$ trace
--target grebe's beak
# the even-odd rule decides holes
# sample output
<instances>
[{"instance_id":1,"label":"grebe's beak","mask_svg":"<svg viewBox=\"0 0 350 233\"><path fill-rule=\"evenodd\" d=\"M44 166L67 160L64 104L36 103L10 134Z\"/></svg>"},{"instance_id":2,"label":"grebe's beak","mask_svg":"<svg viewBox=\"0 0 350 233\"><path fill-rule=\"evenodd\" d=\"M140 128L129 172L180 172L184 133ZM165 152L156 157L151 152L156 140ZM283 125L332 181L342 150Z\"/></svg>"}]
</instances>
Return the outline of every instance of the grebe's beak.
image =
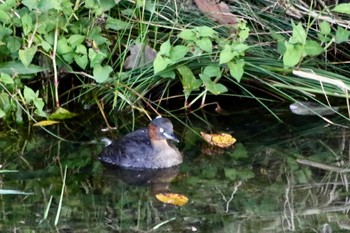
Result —
<instances>
[{"instance_id":1,"label":"grebe's beak","mask_svg":"<svg viewBox=\"0 0 350 233\"><path fill-rule=\"evenodd\" d=\"M179 141L173 133L169 133L163 132L163 134L167 139L172 140L176 142L180 142Z\"/></svg>"}]
</instances>

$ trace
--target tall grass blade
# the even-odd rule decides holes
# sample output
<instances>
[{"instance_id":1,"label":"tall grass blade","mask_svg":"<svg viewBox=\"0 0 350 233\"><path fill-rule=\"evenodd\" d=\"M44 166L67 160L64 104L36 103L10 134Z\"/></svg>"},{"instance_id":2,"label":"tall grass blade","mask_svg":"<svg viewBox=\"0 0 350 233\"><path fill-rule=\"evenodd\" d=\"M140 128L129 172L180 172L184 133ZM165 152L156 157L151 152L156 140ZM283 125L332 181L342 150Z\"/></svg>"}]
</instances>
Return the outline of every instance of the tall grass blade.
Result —
<instances>
[{"instance_id":1,"label":"tall grass blade","mask_svg":"<svg viewBox=\"0 0 350 233\"><path fill-rule=\"evenodd\" d=\"M55 221L54 225L57 226L59 219L60 214L62 206L63 198L65 187L66 180L67 166L65 166L64 176L63 181L61 192L58 208L56 215Z\"/></svg>"}]
</instances>

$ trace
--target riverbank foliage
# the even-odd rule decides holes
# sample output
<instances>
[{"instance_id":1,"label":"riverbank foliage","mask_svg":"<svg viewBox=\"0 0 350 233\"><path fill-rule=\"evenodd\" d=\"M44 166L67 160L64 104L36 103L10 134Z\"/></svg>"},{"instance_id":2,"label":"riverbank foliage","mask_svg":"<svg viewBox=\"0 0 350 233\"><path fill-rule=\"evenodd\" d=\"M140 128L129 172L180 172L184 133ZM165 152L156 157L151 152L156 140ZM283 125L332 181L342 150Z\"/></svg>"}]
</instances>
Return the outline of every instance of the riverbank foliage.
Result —
<instances>
[{"instance_id":1,"label":"riverbank foliage","mask_svg":"<svg viewBox=\"0 0 350 233\"><path fill-rule=\"evenodd\" d=\"M274 115L268 104L274 101L314 100L328 106L335 104L349 107L348 97L349 83L349 26L350 4L336 4L331 1L296 1L289 3L264 1L230 2L226 6L230 13L227 21L221 21L201 9L199 2L157 1L95 0L77 1L27 0L21 1L3 0L0 7L0 117L10 124L47 119L55 120L65 118L65 114L57 116L64 108L74 112L77 106L98 109L104 117L112 110L123 111L135 111L161 113L165 111L193 111L214 103L219 108L218 96L230 100L237 97L254 99ZM164 107L169 103L175 103L172 108ZM346 113L343 118L349 119Z\"/></svg>"}]
</instances>

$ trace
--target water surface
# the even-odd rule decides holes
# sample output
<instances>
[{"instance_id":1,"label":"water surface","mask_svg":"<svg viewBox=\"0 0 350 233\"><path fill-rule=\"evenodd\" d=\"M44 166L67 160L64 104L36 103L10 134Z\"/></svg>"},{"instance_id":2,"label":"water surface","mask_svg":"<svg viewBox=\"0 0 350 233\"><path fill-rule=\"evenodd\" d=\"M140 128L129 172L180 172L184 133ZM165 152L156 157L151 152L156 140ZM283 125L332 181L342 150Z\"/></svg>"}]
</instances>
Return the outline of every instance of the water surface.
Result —
<instances>
[{"instance_id":1,"label":"water surface","mask_svg":"<svg viewBox=\"0 0 350 233\"><path fill-rule=\"evenodd\" d=\"M347 232L350 228L350 221L347 213L349 208L348 173L335 169L348 167L350 155L349 144L349 130L327 124L318 118L310 116L306 117L292 115L287 108L281 114L281 118L285 120L283 124L261 109L219 116L208 115L194 115L189 118L180 118L181 122L173 119L177 135L182 140L178 146L184 155L184 163L178 168L154 172L122 171L105 167L97 161L98 153L103 150L103 145L97 142L100 138L113 135L99 131L104 125L102 121L98 124L93 120L88 120L83 123L70 122L47 128L69 141L58 140L39 129L33 129L28 137L27 129L19 129L0 133L0 163L3 169L19 171L12 173L2 173L0 179L1 189L15 190L33 194L15 195L0 195L0 231L5 232L144 232L152 231L159 232L328 232ZM197 134L201 131L212 132L216 131L231 133L237 140L235 147L228 150L221 150L209 147ZM155 199L155 194L161 192L172 192L182 194L190 199L186 206L178 207L164 204ZM118 130L112 133L116 136L132 131L132 123L118 119L112 123L118 126ZM296 159L302 159L316 163L316 167L298 163ZM135 127L147 125L147 119L141 118L135 122ZM64 193L61 199L62 186L66 166L67 168ZM319 163L329 166L319 168Z\"/></svg>"}]
</instances>

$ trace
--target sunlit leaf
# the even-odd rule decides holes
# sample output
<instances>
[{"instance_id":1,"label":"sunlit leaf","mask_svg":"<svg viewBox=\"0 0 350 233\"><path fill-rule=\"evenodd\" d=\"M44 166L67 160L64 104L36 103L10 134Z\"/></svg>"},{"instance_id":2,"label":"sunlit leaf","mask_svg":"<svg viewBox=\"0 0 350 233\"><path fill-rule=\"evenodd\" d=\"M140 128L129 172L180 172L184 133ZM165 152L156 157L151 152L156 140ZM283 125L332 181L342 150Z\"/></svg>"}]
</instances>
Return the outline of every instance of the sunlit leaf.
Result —
<instances>
[{"instance_id":1,"label":"sunlit leaf","mask_svg":"<svg viewBox=\"0 0 350 233\"><path fill-rule=\"evenodd\" d=\"M202 50L206 52L212 52L212 44L211 40L207 37L203 37L203 38L195 40L195 44Z\"/></svg>"},{"instance_id":2,"label":"sunlit leaf","mask_svg":"<svg viewBox=\"0 0 350 233\"><path fill-rule=\"evenodd\" d=\"M212 81L210 77L204 74L199 74L200 77L203 82L204 85L206 89L210 92L215 95L218 95L224 93L228 91L227 87L220 83L215 83L217 82Z\"/></svg>"},{"instance_id":3,"label":"sunlit leaf","mask_svg":"<svg viewBox=\"0 0 350 233\"><path fill-rule=\"evenodd\" d=\"M3 118L6 114L1 108L0 111L0 118Z\"/></svg>"},{"instance_id":4,"label":"sunlit leaf","mask_svg":"<svg viewBox=\"0 0 350 233\"><path fill-rule=\"evenodd\" d=\"M344 28L340 27L338 27L336 33L335 37L336 41L337 44L338 42L338 44L343 42L347 42L349 39L350 31Z\"/></svg>"},{"instance_id":5,"label":"sunlit leaf","mask_svg":"<svg viewBox=\"0 0 350 233\"><path fill-rule=\"evenodd\" d=\"M59 121L49 120L45 120L38 122L33 125L34 126L47 126L60 123Z\"/></svg>"},{"instance_id":6,"label":"sunlit leaf","mask_svg":"<svg viewBox=\"0 0 350 233\"><path fill-rule=\"evenodd\" d=\"M181 206L185 205L188 201L188 198L185 196L181 194L173 193L158 193L160 194L156 194L156 198L160 201L167 204L173 204L171 205Z\"/></svg>"},{"instance_id":7,"label":"sunlit leaf","mask_svg":"<svg viewBox=\"0 0 350 233\"><path fill-rule=\"evenodd\" d=\"M336 5L334 9L332 10L339 13L350 14L350 3L344 3Z\"/></svg>"},{"instance_id":8,"label":"sunlit leaf","mask_svg":"<svg viewBox=\"0 0 350 233\"><path fill-rule=\"evenodd\" d=\"M307 35L306 32L301 23L300 23L297 25L294 24L294 22L292 22L293 32L292 36L289 40L289 43L294 44L305 44L306 42Z\"/></svg>"},{"instance_id":9,"label":"sunlit leaf","mask_svg":"<svg viewBox=\"0 0 350 233\"><path fill-rule=\"evenodd\" d=\"M199 37L214 37L216 35L216 31L211 28L212 27L204 26L200 26L202 27L197 27L196 30L198 33Z\"/></svg>"},{"instance_id":10,"label":"sunlit leaf","mask_svg":"<svg viewBox=\"0 0 350 233\"><path fill-rule=\"evenodd\" d=\"M160 47L159 54L163 55L167 57L170 57L170 54L172 46L171 45L169 40L165 41Z\"/></svg>"},{"instance_id":11,"label":"sunlit leaf","mask_svg":"<svg viewBox=\"0 0 350 233\"><path fill-rule=\"evenodd\" d=\"M156 74L161 71L162 71L167 68L167 67L171 62L171 60L169 58L165 57L163 57L159 52L156 57L156 58L153 63L154 69L154 73Z\"/></svg>"},{"instance_id":12,"label":"sunlit leaf","mask_svg":"<svg viewBox=\"0 0 350 233\"><path fill-rule=\"evenodd\" d=\"M243 77L244 71L244 66L245 64L244 60L240 59L240 60L233 62L228 62L227 65L229 68L231 76L235 78L239 83L242 77Z\"/></svg>"},{"instance_id":13,"label":"sunlit leaf","mask_svg":"<svg viewBox=\"0 0 350 233\"><path fill-rule=\"evenodd\" d=\"M238 53L237 52L232 50L232 46L228 44L226 44L224 48L220 53L219 63L221 64L226 63L230 61L236 56L238 56Z\"/></svg>"},{"instance_id":14,"label":"sunlit leaf","mask_svg":"<svg viewBox=\"0 0 350 233\"><path fill-rule=\"evenodd\" d=\"M178 34L178 37L182 38L181 39L193 41L196 39L196 36L194 32L192 31L194 30L186 29L182 31L180 31L182 32Z\"/></svg>"},{"instance_id":15,"label":"sunlit leaf","mask_svg":"<svg viewBox=\"0 0 350 233\"><path fill-rule=\"evenodd\" d=\"M202 85L202 81L199 79L195 78L190 68L186 66L181 66L177 68L179 72L182 77L181 80L183 86L184 94L185 92L185 97L187 98L193 90L197 90Z\"/></svg>"},{"instance_id":16,"label":"sunlit leaf","mask_svg":"<svg viewBox=\"0 0 350 233\"><path fill-rule=\"evenodd\" d=\"M170 58L172 61L173 62L177 62L183 58L184 58L186 54L187 54L189 50L186 46L178 45L174 47L171 50Z\"/></svg>"},{"instance_id":17,"label":"sunlit leaf","mask_svg":"<svg viewBox=\"0 0 350 233\"><path fill-rule=\"evenodd\" d=\"M298 64L302 57L303 53L303 47L300 45L294 45L287 42L284 43L286 50L283 56L283 61L284 65L288 67L292 67Z\"/></svg>"},{"instance_id":18,"label":"sunlit leaf","mask_svg":"<svg viewBox=\"0 0 350 233\"><path fill-rule=\"evenodd\" d=\"M53 113L48 117L51 120L60 120L72 118L78 115L75 113L73 113L61 107L59 108Z\"/></svg>"},{"instance_id":19,"label":"sunlit leaf","mask_svg":"<svg viewBox=\"0 0 350 233\"><path fill-rule=\"evenodd\" d=\"M110 74L113 70L113 69L110 65L102 66L99 64L98 64L94 67L93 72L93 76L96 82L101 83L105 82L108 79Z\"/></svg>"},{"instance_id":20,"label":"sunlit leaf","mask_svg":"<svg viewBox=\"0 0 350 233\"><path fill-rule=\"evenodd\" d=\"M37 47L32 47L30 48L26 48L22 50L19 50L19 57L21 61L25 67L28 67L30 63L31 63L34 56L37 50Z\"/></svg>"},{"instance_id":21,"label":"sunlit leaf","mask_svg":"<svg viewBox=\"0 0 350 233\"><path fill-rule=\"evenodd\" d=\"M223 133L215 134L208 134L204 132L200 132L200 133L205 141L207 141L209 144L223 148L227 148L234 144L236 141L235 137L234 139L230 134Z\"/></svg>"},{"instance_id":22,"label":"sunlit leaf","mask_svg":"<svg viewBox=\"0 0 350 233\"><path fill-rule=\"evenodd\" d=\"M10 75L3 73L1 73L0 76L0 82L4 83L5 84L14 84L14 80L13 79Z\"/></svg>"},{"instance_id":23,"label":"sunlit leaf","mask_svg":"<svg viewBox=\"0 0 350 233\"><path fill-rule=\"evenodd\" d=\"M326 35L330 34L331 32L331 28L330 24L326 21L324 21L319 24L321 34Z\"/></svg>"},{"instance_id":24,"label":"sunlit leaf","mask_svg":"<svg viewBox=\"0 0 350 233\"><path fill-rule=\"evenodd\" d=\"M77 34L73 34L75 35L71 35L68 39L69 40L67 40L70 45L74 48L79 45L82 44L85 39L85 36Z\"/></svg>"},{"instance_id":25,"label":"sunlit leaf","mask_svg":"<svg viewBox=\"0 0 350 233\"><path fill-rule=\"evenodd\" d=\"M23 95L26 102L26 103L30 103L31 102L37 98L38 98L38 96L30 87L24 86Z\"/></svg>"},{"instance_id":26,"label":"sunlit leaf","mask_svg":"<svg viewBox=\"0 0 350 233\"><path fill-rule=\"evenodd\" d=\"M217 65L208 65L210 66L206 66L203 71L203 74L207 75L209 77L220 77L221 75L221 71L219 66Z\"/></svg>"},{"instance_id":27,"label":"sunlit leaf","mask_svg":"<svg viewBox=\"0 0 350 233\"><path fill-rule=\"evenodd\" d=\"M324 52L324 50L320 45L319 43L313 40L307 40L305 46L304 45L304 50L305 54L311 56L315 56L319 55Z\"/></svg>"}]
</instances>

